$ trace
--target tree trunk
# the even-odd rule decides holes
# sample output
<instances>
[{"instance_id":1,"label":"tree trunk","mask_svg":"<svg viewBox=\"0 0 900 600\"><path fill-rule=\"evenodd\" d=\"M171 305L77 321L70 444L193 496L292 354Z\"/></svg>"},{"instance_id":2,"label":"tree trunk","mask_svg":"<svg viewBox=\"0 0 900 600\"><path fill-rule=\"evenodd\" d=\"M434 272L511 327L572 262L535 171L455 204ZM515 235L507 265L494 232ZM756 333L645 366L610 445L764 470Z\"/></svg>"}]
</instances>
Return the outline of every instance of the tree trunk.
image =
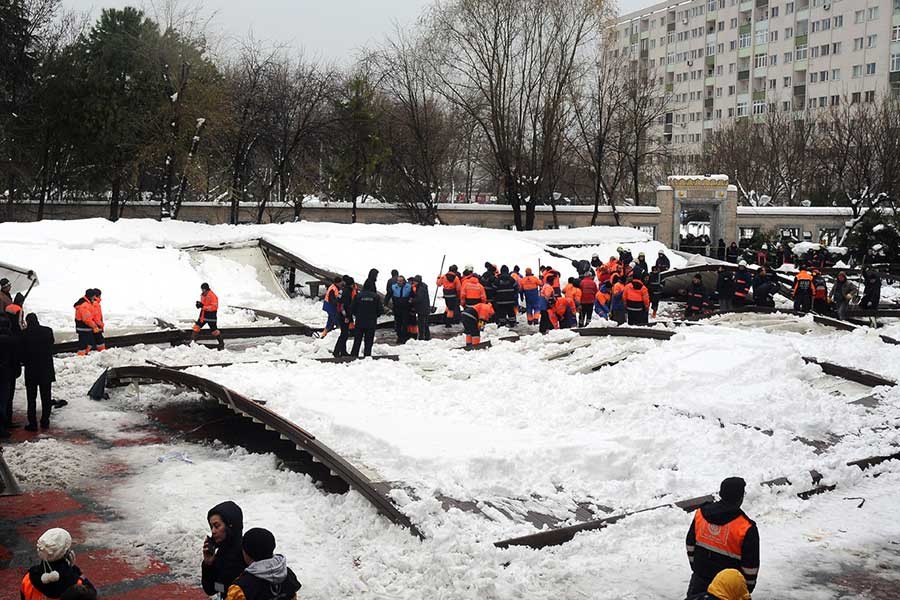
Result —
<instances>
[{"instance_id":1,"label":"tree trunk","mask_svg":"<svg viewBox=\"0 0 900 600\"><path fill-rule=\"evenodd\" d=\"M15 193L16 179L15 174L11 173L8 175L7 186L7 199L6 220L11 222L14 218L14 201Z\"/></svg>"},{"instance_id":2,"label":"tree trunk","mask_svg":"<svg viewBox=\"0 0 900 600\"><path fill-rule=\"evenodd\" d=\"M514 225L517 231L523 231L523 225L519 195L513 174L507 174L505 178L506 188L505 190L508 201L512 208L514 221Z\"/></svg>"},{"instance_id":3,"label":"tree trunk","mask_svg":"<svg viewBox=\"0 0 900 600\"><path fill-rule=\"evenodd\" d=\"M114 222L118 220L119 216L119 209L121 190L121 178L117 177L112 182L111 199L109 211L109 220Z\"/></svg>"}]
</instances>

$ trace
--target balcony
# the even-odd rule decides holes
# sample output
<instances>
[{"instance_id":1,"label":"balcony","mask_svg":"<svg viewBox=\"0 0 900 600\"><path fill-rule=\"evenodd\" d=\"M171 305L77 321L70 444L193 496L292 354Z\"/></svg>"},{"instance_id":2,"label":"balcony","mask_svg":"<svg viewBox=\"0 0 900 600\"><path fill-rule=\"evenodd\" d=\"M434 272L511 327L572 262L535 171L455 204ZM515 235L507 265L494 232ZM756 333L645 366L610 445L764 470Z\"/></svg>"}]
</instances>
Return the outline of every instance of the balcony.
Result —
<instances>
[{"instance_id":1,"label":"balcony","mask_svg":"<svg viewBox=\"0 0 900 600\"><path fill-rule=\"evenodd\" d=\"M748 69L746 70L738 71L738 75L737 80L740 81L748 81L750 78L750 70Z\"/></svg>"},{"instance_id":2,"label":"balcony","mask_svg":"<svg viewBox=\"0 0 900 600\"><path fill-rule=\"evenodd\" d=\"M768 6L768 0L756 0L756 8L760 8L763 7Z\"/></svg>"},{"instance_id":3,"label":"balcony","mask_svg":"<svg viewBox=\"0 0 900 600\"><path fill-rule=\"evenodd\" d=\"M714 99L712 98L706 98L704 101L704 108L707 109L713 109L714 105Z\"/></svg>"},{"instance_id":4,"label":"balcony","mask_svg":"<svg viewBox=\"0 0 900 600\"><path fill-rule=\"evenodd\" d=\"M705 65L708 67L714 67L715 65L715 55L705 56Z\"/></svg>"},{"instance_id":5,"label":"balcony","mask_svg":"<svg viewBox=\"0 0 900 600\"><path fill-rule=\"evenodd\" d=\"M739 36L745 34L750 34L752 31L752 25L749 23L742 25L739 28Z\"/></svg>"},{"instance_id":6,"label":"balcony","mask_svg":"<svg viewBox=\"0 0 900 600\"><path fill-rule=\"evenodd\" d=\"M803 35L798 35L794 37L795 43L795 48L805 46L807 46L808 42L808 33Z\"/></svg>"},{"instance_id":7,"label":"balcony","mask_svg":"<svg viewBox=\"0 0 900 600\"><path fill-rule=\"evenodd\" d=\"M806 95L806 84L798 85L793 86L793 93L794 97L800 97Z\"/></svg>"},{"instance_id":8,"label":"balcony","mask_svg":"<svg viewBox=\"0 0 900 600\"><path fill-rule=\"evenodd\" d=\"M752 98L754 102L761 101L765 101L766 97L766 91L764 90L760 90L758 91L754 91L752 97Z\"/></svg>"},{"instance_id":9,"label":"balcony","mask_svg":"<svg viewBox=\"0 0 900 600\"><path fill-rule=\"evenodd\" d=\"M672 83L666 83L664 88L666 93L672 93L674 88L674 84Z\"/></svg>"},{"instance_id":10,"label":"balcony","mask_svg":"<svg viewBox=\"0 0 900 600\"><path fill-rule=\"evenodd\" d=\"M900 72L891 72L889 76L889 82L892 83L900 82Z\"/></svg>"}]
</instances>

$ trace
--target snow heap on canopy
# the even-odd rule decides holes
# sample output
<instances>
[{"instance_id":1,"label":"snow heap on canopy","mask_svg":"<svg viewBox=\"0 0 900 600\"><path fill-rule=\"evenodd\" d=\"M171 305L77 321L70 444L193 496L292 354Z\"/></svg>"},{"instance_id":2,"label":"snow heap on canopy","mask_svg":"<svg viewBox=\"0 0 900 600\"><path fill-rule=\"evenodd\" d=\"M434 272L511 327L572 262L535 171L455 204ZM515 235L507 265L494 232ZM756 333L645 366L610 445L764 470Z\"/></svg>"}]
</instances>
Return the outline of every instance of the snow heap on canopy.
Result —
<instances>
[{"instance_id":1,"label":"snow heap on canopy","mask_svg":"<svg viewBox=\"0 0 900 600\"><path fill-rule=\"evenodd\" d=\"M88 288L101 288L108 329L150 325L154 316L170 321L196 319L195 303L201 282L207 281L219 296L222 306L250 306L298 316L298 305L275 295L260 282L252 266L216 254L194 251L190 247L245 243L262 237L320 268L352 276L362 282L373 267L380 271L379 283L385 282L394 268L408 277L419 274L432 287L446 255L444 270L451 264L483 271L484 263L537 268L548 263L568 277L576 274L568 262L573 258L588 258L595 252L605 259L626 243L635 255L646 250L650 263L664 246L632 228L592 228L580 239L598 243L594 247L555 251L533 234L462 226L437 226L312 223L218 226L177 221L123 220L114 223L101 219L0 224L0 254L5 260L34 270L42 280L28 298L26 310L38 312L50 326L70 328L73 302ZM307 301L300 316L314 320L322 319L319 309ZM582 236L578 229L554 233L548 240ZM230 315L225 307L223 324L235 325L244 316ZM674 268L684 261L672 252L669 256Z\"/></svg>"},{"instance_id":2,"label":"snow heap on canopy","mask_svg":"<svg viewBox=\"0 0 900 600\"><path fill-rule=\"evenodd\" d=\"M809 242L803 242L795 244L791 249L795 256L803 256L808 252L818 250L823 247L819 243ZM826 249L831 255L846 255L848 251L847 247L837 246L827 246Z\"/></svg>"}]
</instances>

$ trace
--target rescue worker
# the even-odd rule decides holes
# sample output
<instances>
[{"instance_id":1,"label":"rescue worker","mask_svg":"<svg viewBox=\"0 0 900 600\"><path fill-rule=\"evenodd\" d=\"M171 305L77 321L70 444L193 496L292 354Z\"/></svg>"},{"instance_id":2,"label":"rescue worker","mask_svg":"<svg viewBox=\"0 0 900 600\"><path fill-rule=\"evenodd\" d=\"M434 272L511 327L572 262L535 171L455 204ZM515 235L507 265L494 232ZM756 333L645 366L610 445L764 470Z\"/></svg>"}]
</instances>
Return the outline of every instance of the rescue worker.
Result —
<instances>
[{"instance_id":1,"label":"rescue worker","mask_svg":"<svg viewBox=\"0 0 900 600\"><path fill-rule=\"evenodd\" d=\"M499 325L505 325L509 327L515 327L517 323L516 313L517 303L517 298L519 290L518 286L511 275L507 266L503 265L500 271L500 276L496 279L495 286L495 298L494 303L496 319Z\"/></svg>"},{"instance_id":2,"label":"rescue worker","mask_svg":"<svg viewBox=\"0 0 900 600\"><path fill-rule=\"evenodd\" d=\"M25 299L23 293L17 293L12 303L8 304L5 309L5 312L10 322L11 330L14 334L20 334L25 329L26 325L24 318L23 304Z\"/></svg>"},{"instance_id":3,"label":"rescue worker","mask_svg":"<svg viewBox=\"0 0 900 600\"><path fill-rule=\"evenodd\" d=\"M748 589L751 593L756 585L759 568L759 537L756 525L740 508L744 498L745 482L741 477L729 477L721 482L718 502L705 504L696 511L686 537L686 549L692 572L688 592L688 596L706 591L713 580L720 571L731 568L739 570L746 579Z\"/></svg>"},{"instance_id":4,"label":"rescue worker","mask_svg":"<svg viewBox=\"0 0 900 600\"><path fill-rule=\"evenodd\" d=\"M53 350L54 338L52 329L41 325L36 314L30 313L26 318L28 326L23 333L21 341L21 359L24 369L27 404L27 417L28 423L24 429L31 431L37 431L38 425L36 406L38 392L40 392L41 406L40 425L42 429L48 429L52 406L51 390L55 377L53 357Z\"/></svg>"},{"instance_id":5,"label":"rescue worker","mask_svg":"<svg viewBox=\"0 0 900 600\"><path fill-rule=\"evenodd\" d=\"M751 600L751 596L747 586L746 580L742 573L736 569L724 569L717 574L705 592L694 596L690 596L687 600Z\"/></svg>"},{"instance_id":6,"label":"rescue worker","mask_svg":"<svg viewBox=\"0 0 900 600\"><path fill-rule=\"evenodd\" d=\"M594 271L595 271L601 267L602 267L603 263L602 262L599 258L598 254L592 254L590 264Z\"/></svg>"},{"instance_id":7,"label":"rescue worker","mask_svg":"<svg viewBox=\"0 0 900 600\"><path fill-rule=\"evenodd\" d=\"M385 291L385 306L388 306L391 300L392 289L394 284L396 283L399 276L399 273L397 269L391 269L391 278L387 281Z\"/></svg>"},{"instance_id":8,"label":"rescue worker","mask_svg":"<svg viewBox=\"0 0 900 600\"><path fill-rule=\"evenodd\" d=\"M594 308L594 304L599 290L597 286L592 273L589 272L584 275L579 283L581 294L579 309L579 327L587 327L590 323L592 319Z\"/></svg>"},{"instance_id":9,"label":"rescue worker","mask_svg":"<svg viewBox=\"0 0 900 600\"><path fill-rule=\"evenodd\" d=\"M92 305L93 319L99 331L99 332L95 334L96 351L104 351L106 348L104 336L105 324L102 311L101 296L102 293L100 289L94 288L93 292L94 294Z\"/></svg>"},{"instance_id":10,"label":"rescue worker","mask_svg":"<svg viewBox=\"0 0 900 600\"><path fill-rule=\"evenodd\" d=\"M219 350L224 350L225 344L217 325L217 314L219 303L217 296L210 288L209 284L205 282L201 284L201 297L196 303L196 307L201 311L198 319L192 329L191 344L195 341L204 325L208 325L212 332L212 336L216 339Z\"/></svg>"},{"instance_id":11,"label":"rescue worker","mask_svg":"<svg viewBox=\"0 0 900 600\"><path fill-rule=\"evenodd\" d=\"M412 290L411 286L402 275L398 275L395 281L391 286L390 294L386 300L391 303L394 316L395 331L398 344L405 344L409 337L409 333L407 328L409 319Z\"/></svg>"},{"instance_id":12,"label":"rescue worker","mask_svg":"<svg viewBox=\"0 0 900 600\"><path fill-rule=\"evenodd\" d=\"M574 328L577 324L577 312L575 299L563 297L556 298L554 303L550 308L551 313L555 316L556 328Z\"/></svg>"},{"instance_id":13,"label":"rescue worker","mask_svg":"<svg viewBox=\"0 0 900 600\"><path fill-rule=\"evenodd\" d=\"M462 313L462 321L465 334L466 346L471 346L481 344L481 332L487 322L489 322L494 315L494 310L491 304L482 301L466 307Z\"/></svg>"},{"instance_id":14,"label":"rescue worker","mask_svg":"<svg viewBox=\"0 0 900 600\"><path fill-rule=\"evenodd\" d=\"M11 294L11 284L7 278L2 278L0 281L0 311L5 311L6 307L13 302Z\"/></svg>"},{"instance_id":15,"label":"rescue worker","mask_svg":"<svg viewBox=\"0 0 900 600\"><path fill-rule=\"evenodd\" d=\"M687 300L685 310L685 319L689 319L692 317L702 315L703 311L708 307L707 293L702 283L702 279L699 274L695 274L692 279L691 287L687 291Z\"/></svg>"},{"instance_id":16,"label":"rescue worker","mask_svg":"<svg viewBox=\"0 0 900 600\"><path fill-rule=\"evenodd\" d=\"M339 326L338 310L337 309L338 299L343 281L341 277L338 276L333 278L331 285L327 289L323 301L322 309L326 312L328 318L324 329L319 337L325 337L331 331Z\"/></svg>"},{"instance_id":17,"label":"rescue worker","mask_svg":"<svg viewBox=\"0 0 900 600\"><path fill-rule=\"evenodd\" d=\"M645 252L640 252L632 272L632 276L634 279L638 279L645 283L650 268L646 261Z\"/></svg>"},{"instance_id":18,"label":"rescue worker","mask_svg":"<svg viewBox=\"0 0 900 600\"><path fill-rule=\"evenodd\" d=\"M614 256L610 256L609 261L601 266L597 271L597 275L598 281L601 285L605 282L609 281L612 275L618 273L618 259Z\"/></svg>"},{"instance_id":19,"label":"rescue worker","mask_svg":"<svg viewBox=\"0 0 900 600\"><path fill-rule=\"evenodd\" d=\"M82 356L87 355L96 346L95 339L95 335L100 331L93 319L93 289L88 289L83 297L81 298L73 305L75 309L75 327L78 338L78 350L77 355Z\"/></svg>"},{"instance_id":20,"label":"rescue worker","mask_svg":"<svg viewBox=\"0 0 900 600\"><path fill-rule=\"evenodd\" d=\"M338 358L348 356L347 347L347 343L350 337L353 327L352 303L358 293L358 289L352 277L348 275L344 275L337 300L337 319L340 333L332 352L333 356Z\"/></svg>"},{"instance_id":21,"label":"rescue worker","mask_svg":"<svg viewBox=\"0 0 900 600\"><path fill-rule=\"evenodd\" d=\"M567 281L567 283L563 291L563 297L574 300L576 305L580 304L581 294L580 286L578 280L574 277L570 277Z\"/></svg>"},{"instance_id":22,"label":"rescue worker","mask_svg":"<svg viewBox=\"0 0 900 600\"><path fill-rule=\"evenodd\" d=\"M460 293L461 306L464 308L482 302L487 302L488 300L485 288L481 283L477 275L471 274L463 279L461 286Z\"/></svg>"},{"instance_id":23,"label":"rescue worker","mask_svg":"<svg viewBox=\"0 0 900 600\"><path fill-rule=\"evenodd\" d=\"M625 284L622 283L622 279L618 274L614 274L610 279L611 289L609 307L609 317L619 325L624 324L627 320L627 313L625 301L623 296L625 289Z\"/></svg>"},{"instance_id":24,"label":"rescue worker","mask_svg":"<svg viewBox=\"0 0 900 600\"><path fill-rule=\"evenodd\" d=\"M459 323L460 297L461 281L458 274L456 265L451 265L446 273L438 278L436 283L441 288L446 307L445 312L445 327L450 327L455 324Z\"/></svg>"},{"instance_id":25,"label":"rescue worker","mask_svg":"<svg viewBox=\"0 0 900 600\"><path fill-rule=\"evenodd\" d=\"M252 528L245 533L242 539L242 554L246 568L234 581L228 589L225 600L296 600L301 585L293 571L289 568L283 555L274 553L276 545L275 537L270 531L260 528Z\"/></svg>"},{"instance_id":26,"label":"rescue worker","mask_svg":"<svg viewBox=\"0 0 900 600\"><path fill-rule=\"evenodd\" d=\"M807 270L805 265L801 265L800 270L796 276L794 281L792 297L794 304L794 310L801 312L809 312L812 307L812 301L816 291L814 286L812 274Z\"/></svg>"},{"instance_id":27,"label":"rescue worker","mask_svg":"<svg viewBox=\"0 0 900 600\"><path fill-rule=\"evenodd\" d=\"M648 277L647 286L650 292L651 304L651 317L655 319L657 317L658 307L661 299L663 286L661 277L663 270L658 261L656 264L654 264Z\"/></svg>"},{"instance_id":28,"label":"rescue worker","mask_svg":"<svg viewBox=\"0 0 900 600\"><path fill-rule=\"evenodd\" d=\"M858 293L858 287L848 279L845 272L842 271L838 273L835 284L832 289L830 298L835 307L838 319L845 320L854 298Z\"/></svg>"},{"instance_id":29,"label":"rescue worker","mask_svg":"<svg viewBox=\"0 0 900 600\"><path fill-rule=\"evenodd\" d=\"M737 269L734 274L734 293L733 300L734 306L738 307L746 305L749 299L750 289L752 281L752 276L747 267L746 261L741 260Z\"/></svg>"},{"instance_id":30,"label":"rescue worker","mask_svg":"<svg viewBox=\"0 0 900 600\"><path fill-rule=\"evenodd\" d=\"M635 278L628 284L624 287L623 297L627 313L628 325L647 325L649 321L648 316L650 305L649 291L640 279Z\"/></svg>"},{"instance_id":31,"label":"rescue worker","mask_svg":"<svg viewBox=\"0 0 900 600\"><path fill-rule=\"evenodd\" d=\"M423 283L421 275L414 276L414 290L412 302L412 307L416 317L417 339L425 341L431 340L429 321L429 317L431 312L431 300L429 291L427 285Z\"/></svg>"},{"instance_id":32,"label":"rescue worker","mask_svg":"<svg viewBox=\"0 0 900 600\"><path fill-rule=\"evenodd\" d=\"M60 598L66 590L75 585L82 585L95 592L95 588L75 563L75 553L71 550L72 538L67 530L59 528L52 528L43 533L36 543L37 552L41 562L29 568L20 584L20 599L25 600L45 600L49 598Z\"/></svg>"},{"instance_id":33,"label":"rescue worker","mask_svg":"<svg viewBox=\"0 0 900 600\"><path fill-rule=\"evenodd\" d=\"M774 308L775 304L773 297L778 289L778 283L777 279L770 276L765 267L761 267L753 277L753 293L754 301L757 306Z\"/></svg>"},{"instance_id":34,"label":"rescue worker","mask_svg":"<svg viewBox=\"0 0 900 600\"><path fill-rule=\"evenodd\" d=\"M538 277L534 276L531 267L525 268L525 274L520 283L520 288L525 300L526 312L527 321L529 325L538 325L540 320L540 297L541 281Z\"/></svg>"},{"instance_id":35,"label":"rescue worker","mask_svg":"<svg viewBox=\"0 0 900 600\"><path fill-rule=\"evenodd\" d=\"M757 251L756 256L756 264L762 267L768 266L768 248L767 244L763 244L760 250Z\"/></svg>"},{"instance_id":36,"label":"rescue worker","mask_svg":"<svg viewBox=\"0 0 900 600\"><path fill-rule=\"evenodd\" d=\"M738 263L738 258L741 254L740 250L735 242L731 242L726 252L725 259L727 262L734 263Z\"/></svg>"},{"instance_id":37,"label":"rescue worker","mask_svg":"<svg viewBox=\"0 0 900 600\"><path fill-rule=\"evenodd\" d=\"M378 318L384 312L376 291L376 285L374 281L366 280L362 290L353 301L351 309L355 325L354 332L354 340L350 355L359 358L360 347L364 344L363 352L366 357L371 356Z\"/></svg>"},{"instance_id":38,"label":"rescue worker","mask_svg":"<svg viewBox=\"0 0 900 600\"><path fill-rule=\"evenodd\" d=\"M496 268L487 261L485 264L486 269L484 273L480 278L480 282L483 287L488 302L493 302L496 295Z\"/></svg>"},{"instance_id":39,"label":"rescue worker","mask_svg":"<svg viewBox=\"0 0 900 600\"><path fill-rule=\"evenodd\" d=\"M620 267L624 266L628 266L632 263L634 259L632 254L630 250L621 246L617 248L618 256L618 262Z\"/></svg>"},{"instance_id":40,"label":"rescue worker","mask_svg":"<svg viewBox=\"0 0 900 600\"><path fill-rule=\"evenodd\" d=\"M658 256L655 265L659 267L660 274L669 270L671 267L670 259L668 258L663 250L658 251Z\"/></svg>"},{"instance_id":41,"label":"rescue worker","mask_svg":"<svg viewBox=\"0 0 900 600\"><path fill-rule=\"evenodd\" d=\"M814 287L813 300L813 310L820 314L826 314L828 310L828 294L826 281L822 273L818 268L814 268L812 272L813 279L812 282Z\"/></svg>"},{"instance_id":42,"label":"rescue worker","mask_svg":"<svg viewBox=\"0 0 900 600\"><path fill-rule=\"evenodd\" d=\"M716 292L719 300L719 308L720 312L727 312L733 310L733 301L735 293L734 273L723 265L719 265L717 272Z\"/></svg>"},{"instance_id":43,"label":"rescue worker","mask_svg":"<svg viewBox=\"0 0 900 600\"><path fill-rule=\"evenodd\" d=\"M561 274L550 266L548 266L545 273L545 282L549 282L553 289L554 295L558 297L562 295L561 278Z\"/></svg>"},{"instance_id":44,"label":"rescue worker","mask_svg":"<svg viewBox=\"0 0 900 600\"><path fill-rule=\"evenodd\" d=\"M547 278L540 291L540 313L539 332L543 334L552 329L558 328L558 322L555 314L553 310L557 296L554 291L553 284L553 278L552 275Z\"/></svg>"},{"instance_id":45,"label":"rescue worker","mask_svg":"<svg viewBox=\"0 0 900 600\"><path fill-rule=\"evenodd\" d=\"M882 281L880 273L870 268L863 271L864 290L862 299L860 305L861 309L868 309L877 310L880 302Z\"/></svg>"},{"instance_id":46,"label":"rescue worker","mask_svg":"<svg viewBox=\"0 0 900 600\"><path fill-rule=\"evenodd\" d=\"M598 291L595 297L594 307L594 311L601 319L608 320L610 317L610 306L612 286L611 282L608 280L599 285Z\"/></svg>"}]
</instances>

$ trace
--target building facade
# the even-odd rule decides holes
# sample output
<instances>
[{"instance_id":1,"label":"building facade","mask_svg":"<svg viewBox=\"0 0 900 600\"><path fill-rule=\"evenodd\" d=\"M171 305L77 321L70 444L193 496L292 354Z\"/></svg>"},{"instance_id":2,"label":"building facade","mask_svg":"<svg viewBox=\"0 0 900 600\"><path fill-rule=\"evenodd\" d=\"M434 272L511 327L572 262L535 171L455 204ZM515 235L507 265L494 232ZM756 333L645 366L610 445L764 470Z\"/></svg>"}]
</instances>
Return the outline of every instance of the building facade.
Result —
<instances>
[{"instance_id":1,"label":"building facade","mask_svg":"<svg viewBox=\"0 0 900 600\"><path fill-rule=\"evenodd\" d=\"M889 93L900 95L900 0L690 0L683 2L661 2L623 16L617 20L613 55L628 58L635 68L644 68L658 89L670 97L672 109L661 121L667 141L688 153L697 153L705 135L721 123L737 118L761 118L769 111L797 112L821 110L844 103L876 102Z\"/></svg>"}]
</instances>

